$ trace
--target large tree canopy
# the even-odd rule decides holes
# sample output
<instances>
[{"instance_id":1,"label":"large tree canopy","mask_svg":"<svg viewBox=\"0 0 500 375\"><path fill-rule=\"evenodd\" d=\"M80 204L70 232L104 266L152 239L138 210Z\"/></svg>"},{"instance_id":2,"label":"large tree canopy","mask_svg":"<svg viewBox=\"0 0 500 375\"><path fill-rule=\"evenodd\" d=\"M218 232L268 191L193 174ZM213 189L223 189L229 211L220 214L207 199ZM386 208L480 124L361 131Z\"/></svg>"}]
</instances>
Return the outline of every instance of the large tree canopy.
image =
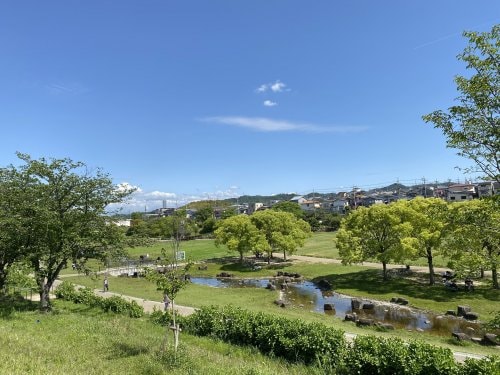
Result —
<instances>
[{"instance_id":1,"label":"large tree canopy","mask_svg":"<svg viewBox=\"0 0 500 375\"><path fill-rule=\"evenodd\" d=\"M403 219L402 208L393 204L387 205L380 204L368 207L361 207L354 211L344 218L342 222L336 238L339 254L344 264L359 263L371 258L376 258L383 264L383 279L388 280L387 269L387 264L392 260L400 261L408 257L405 251L408 247L404 245L404 240L410 237L412 229L411 225Z\"/></svg>"},{"instance_id":2,"label":"large tree canopy","mask_svg":"<svg viewBox=\"0 0 500 375\"><path fill-rule=\"evenodd\" d=\"M446 111L438 110L423 116L424 121L433 123L435 127L441 129L447 138L447 146L459 150L458 154L472 160L475 166L466 170L480 172L492 179L500 182L500 77L500 25L495 25L490 32L479 33L475 32L465 32L464 36L469 39L469 44L457 58L466 63L466 68L472 71L471 77L458 76L454 79L460 94L457 99L458 104L451 107Z\"/></svg>"},{"instance_id":3,"label":"large tree canopy","mask_svg":"<svg viewBox=\"0 0 500 375\"><path fill-rule=\"evenodd\" d=\"M105 258L119 246L122 233L111 222L105 211L108 204L121 202L132 191L115 187L109 176L98 170L90 172L85 164L67 159L43 159L35 160L24 154L17 154L24 164L18 167L10 166L2 170L2 176L8 176L8 184L12 187L7 196L2 195L1 202L12 198L16 203L9 213L15 217L24 229L19 232L19 241L15 243L18 250L33 267L40 295L41 308L45 310L50 307L49 291L62 268L69 262L83 262L89 258Z\"/></svg>"},{"instance_id":4,"label":"large tree canopy","mask_svg":"<svg viewBox=\"0 0 500 375\"><path fill-rule=\"evenodd\" d=\"M297 248L303 246L306 238L310 236L311 230L309 224L303 220L298 218L293 213L277 211L270 210L259 211L251 215L250 219L256 226L260 233L264 235L269 246L270 256L275 251L282 251L285 261L287 254L293 254Z\"/></svg>"}]
</instances>

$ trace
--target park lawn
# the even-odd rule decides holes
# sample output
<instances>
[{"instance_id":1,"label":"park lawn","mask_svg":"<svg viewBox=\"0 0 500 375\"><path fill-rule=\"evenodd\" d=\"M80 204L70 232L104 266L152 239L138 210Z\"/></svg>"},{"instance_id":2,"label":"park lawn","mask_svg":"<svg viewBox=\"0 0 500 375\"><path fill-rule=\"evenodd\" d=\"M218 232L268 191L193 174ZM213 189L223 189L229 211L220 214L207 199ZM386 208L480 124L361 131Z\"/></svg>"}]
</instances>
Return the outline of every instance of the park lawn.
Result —
<instances>
[{"instance_id":1,"label":"park lawn","mask_svg":"<svg viewBox=\"0 0 500 375\"><path fill-rule=\"evenodd\" d=\"M314 232L311 237L307 238L303 247L297 250L296 254L299 255L315 257L335 259L339 259L338 251L335 245L336 232Z\"/></svg>"},{"instance_id":2,"label":"park lawn","mask_svg":"<svg viewBox=\"0 0 500 375\"><path fill-rule=\"evenodd\" d=\"M229 345L221 341L181 334L181 345L176 362L171 351L162 356L158 355L165 328L151 323L147 317L136 319L126 317L63 301L54 301L55 313L47 314L36 311L37 305L26 301L13 303L4 299L0 301L0 347L9 349L0 351L0 373L5 374L190 374L200 374L217 375L225 373L254 374L258 373L273 374L315 374L312 368L266 357L253 349Z\"/></svg>"},{"instance_id":3,"label":"park lawn","mask_svg":"<svg viewBox=\"0 0 500 375\"><path fill-rule=\"evenodd\" d=\"M278 293L256 288L215 288L201 285L189 284L185 289L181 290L175 300L177 304L185 306L200 307L208 305L226 305L230 304L254 311L259 311L312 322L320 322L355 334L371 334L408 339L422 339L435 345L448 347L454 350L485 354L498 354L498 350L475 345L465 348L450 345L448 337L441 337L423 333L400 330L385 332L379 332L372 328L361 328L334 317L330 317L307 309L294 307L283 309L276 306L273 301L278 299ZM315 264L303 264L289 267L288 272L300 271L310 275L317 274L313 268L318 267L324 272L317 278L327 278L333 281L335 291L349 295L381 300L388 300L394 296L409 298L411 306L436 311L456 310L456 306L460 304L469 304L474 310L482 315L493 311L492 307L499 302L498 295L487 290L481 291L475 296L455 294L452 301L433 301L430 297L440 291L431 289L426 292L412 286L410 281L395 280L385 283L381 280L381 271L366 268L359 266L350 266ZM142 278L130 278L112 277L110 281L110 288L113 292L161 302L161 293L157 291L154 285ZM94 288L102 288L102 278L77 277L79 278L68 278L69 281ZM331 273L332 265L337 272ZM356 275L352 284L348 282Z\"/></svg>"},{"instance_id":4,"label":"park lawn","mask_svg":"<svg viewBox=\"0 0 500 375\"><path fill-rule=\"evenodd\" d=\"M230 254L225 246L216 247L214 239L201 239L197 240L181 241L179 251L185 251L186 260L197 261L208 259L218 258L226 256ZM164 249L169 256L172 252L173 253L171 241L159 241L161 242L156 242L151 246L136 247L127 249L127 252L130 258L138 260L140 256L148 254L150 259L155 259L158 257L162 257L162 249Z\"/></svg>"}]
</instances>

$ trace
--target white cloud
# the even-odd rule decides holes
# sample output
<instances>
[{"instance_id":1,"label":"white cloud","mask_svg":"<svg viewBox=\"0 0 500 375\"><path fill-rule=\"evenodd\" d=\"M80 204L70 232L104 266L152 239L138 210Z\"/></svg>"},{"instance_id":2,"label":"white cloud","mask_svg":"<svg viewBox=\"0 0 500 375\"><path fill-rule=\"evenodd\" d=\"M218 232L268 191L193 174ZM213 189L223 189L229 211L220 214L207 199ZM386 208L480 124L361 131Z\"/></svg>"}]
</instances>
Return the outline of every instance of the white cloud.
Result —
<instances>
[{"instance_id":1,"label":"white cloud","mask_svg":"<svg viewBox=\"0 0 500 375\"><path fill-rule=\"evenodd\" d=\"M159 191L158 190L147 192L143 191L140 187L131 185L127 181L117 185L119 190L129 190L131 187L137 189L122 204L111 204L107 207L108 211L114 212L115 211L128 213L129 212L149 212L159 208L163 207L163 201L166 201L166 206L175 208L183 206L190 202L206 200L218 200L237 197L238 186L231 186L226 189L216 189L216 191L188 195Z\"/></svg>"},{"instance_id":2,"label":"white cloud","mask_svg":"<svg viewBox=\"0 0 500 375\"><path fill-rule=\"evenodd\" d=\"M271 107L275 106L279 103L275 102L274 102L270 100L265 100L263 103L264 106Z\"/></svg>"},{"instance_id":3,"label":"white cloud","mask_svg":"<svg viewBox=\"0 0 500 375\"><path fill-rule=\"evenodd\" d=\"M276 82L270 85L270 89L274 92L282 92L285 88L286 86L287 85L279 81L276 81Z\"/></svg>"},{"instance_id":4,"label":"white cloud","mask_svg":"<svg viewBox=\"0 0 500 375\"><path fill-rule=\"evenodd\" d=\"M258 93L263 93L269 91L276 93L287 91L291 91L290 89L286 88L287 86L286 84L278 80L274 81L276 82L267 83L260 85L255 91Z\"/></svg>"},{"instance_id":5,"label":"white cloud","mask_svg":"<svg viewBox=\"0 0 500 375\"><path fill-rule=\"evenodd\" d=\"M297 132L322 133L352 133L365 131L369 127L361 126L322 126L306 123L299 123L283 120L277 120L268 118L252 117L226 116L217 116L202 119L203 121L252 129L257 131L268 132L294 131Z\"/></svg>"}]
</instances>

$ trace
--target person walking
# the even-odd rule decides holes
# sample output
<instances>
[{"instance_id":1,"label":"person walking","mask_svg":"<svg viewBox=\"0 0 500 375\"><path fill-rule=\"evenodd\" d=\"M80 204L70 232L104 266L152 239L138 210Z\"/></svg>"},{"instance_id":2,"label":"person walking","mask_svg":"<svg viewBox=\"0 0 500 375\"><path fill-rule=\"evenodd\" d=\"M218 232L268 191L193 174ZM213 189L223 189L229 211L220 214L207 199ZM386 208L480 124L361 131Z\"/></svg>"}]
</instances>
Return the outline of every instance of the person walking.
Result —
<instances>
[{"instance_id":1,"label":"person walking","mask_svg":"<svg viewBox=\"0 0 500 375\"><path fill-rule=\"evenodd\" d=\"M109 291L109 284L108 279L106 276L104 279L104 284L103 291L105 292Z\"/></svg>"}]
</instances>

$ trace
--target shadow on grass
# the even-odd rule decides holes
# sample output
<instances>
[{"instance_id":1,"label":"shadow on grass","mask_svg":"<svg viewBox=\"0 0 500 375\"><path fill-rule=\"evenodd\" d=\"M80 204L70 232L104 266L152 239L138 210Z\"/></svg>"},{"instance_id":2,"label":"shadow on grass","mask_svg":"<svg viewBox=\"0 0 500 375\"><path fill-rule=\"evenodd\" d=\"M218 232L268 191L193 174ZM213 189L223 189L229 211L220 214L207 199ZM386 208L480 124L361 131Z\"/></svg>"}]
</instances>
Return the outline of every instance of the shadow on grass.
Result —
<instances>
[{"instance_id":1,"label":"shadow on grass","mask_svg":"<svg viewBox=\"0 0 500 375\"><path fill-rule=\"evenodd\" d=\"M343 274L333 274L315 277L312 281L317 282L322 279L326 279L331 282L335 289L340 290L352 289L369 294L395 294L415 298L433 300L439 302L450 302L458 299L463 300L469 300L473 301L479 298L497 302L500 302L500 295L499 291L488 287L476 287L473 292L467 292L463 290L456 291L451 291L447 289L439 282L433 286L420 283L410 279L404 278L393 278L386 281L382 280L381 270L371 269L361 271Z\"/></svg>"},{"instance_id":2,"label":"shadow on grass","mask_svg":"<svg viewBox=\"0 0 500 375\"><path fill-rule=\"evenodd\" d=\"M4 319L8 319L15 312L34 311L38 310L39 302L35 302L25 299L21 294L10 294L6 295L0 295L0 317Z\"/></svg>"},{"instance_id":3,"label":"shadow on grass","mask_svg":"<svg viewBox=\"0 0 500 375\"><path fill-rule=\"evenodd\" d=\"M143 345L136 344L120 343L116 343L112 349L112 353L108 356L108 360L124 358L137 356L143 354L149 353L149 348Z\"/></svg>"}]
</instances>

